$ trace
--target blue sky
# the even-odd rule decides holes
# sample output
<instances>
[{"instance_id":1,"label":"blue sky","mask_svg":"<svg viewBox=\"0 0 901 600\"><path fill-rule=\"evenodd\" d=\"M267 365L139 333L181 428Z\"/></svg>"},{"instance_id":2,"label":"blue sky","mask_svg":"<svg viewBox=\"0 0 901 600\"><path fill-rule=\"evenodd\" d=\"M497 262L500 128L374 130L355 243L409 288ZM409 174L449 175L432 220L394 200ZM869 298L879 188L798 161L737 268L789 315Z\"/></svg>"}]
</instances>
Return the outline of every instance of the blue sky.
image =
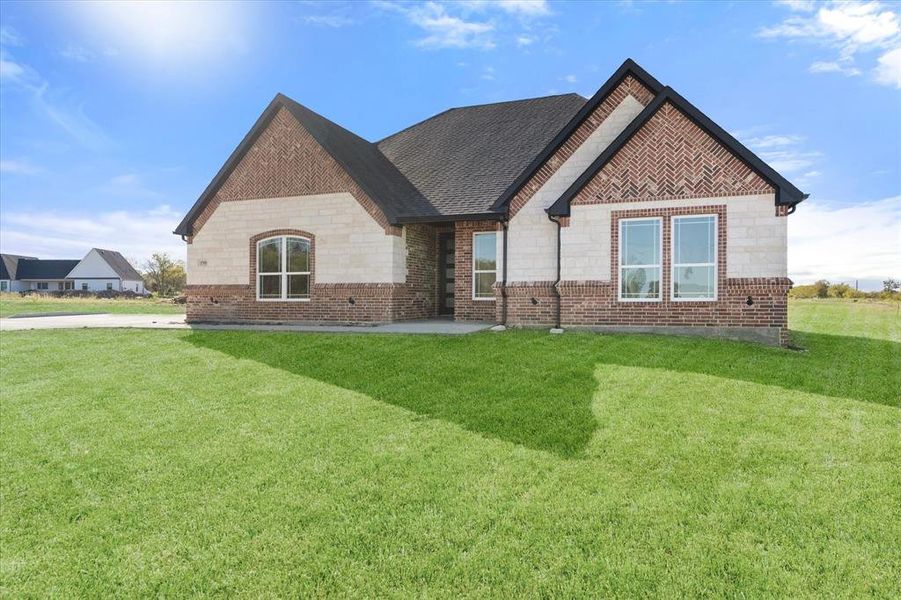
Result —
<instances>
[{"instance_id":1,"label":"blue sky","mask_svg":"<svg viewBox=\"0 0 901 600\"><path fill-rule=\"evenodd\" d=\"M631 57L734 134L811 196L790 219L790 275L799 283L815 278L876 280L901 273L901 5L882 3L584 3L476 0L467 2L300 2L269 4L158 3L4 3L0 17L0 232L1 251L53 257L81 257L94 244L118 249L139 262L158 249L183 258L185 248L171 231L277 91L282 92L372 141L449 107L575 91L589 97L625 58Z\"/></svg>"}]
</instances>

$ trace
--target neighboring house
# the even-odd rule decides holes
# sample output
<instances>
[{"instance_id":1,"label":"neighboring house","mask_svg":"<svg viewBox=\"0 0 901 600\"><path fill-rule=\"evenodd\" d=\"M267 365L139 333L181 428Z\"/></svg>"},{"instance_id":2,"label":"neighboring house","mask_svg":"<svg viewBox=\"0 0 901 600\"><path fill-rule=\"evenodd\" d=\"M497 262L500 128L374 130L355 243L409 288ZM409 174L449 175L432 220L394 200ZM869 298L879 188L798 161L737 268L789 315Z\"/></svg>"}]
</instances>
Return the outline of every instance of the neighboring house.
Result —
<instances>
[{"instance_id":1,"label":"neighboring house","mask_svg":"<svg viewBox=\"0 0 901 600\"><path fill-rule=\"evenodd\" d=\"M670 88L663 85L628 59L590 100L571 94L451 109L372 144L279 93L175 230L188 242L187 316L190 321L298 321L379 322L439 316L526 326L584 326L635 331L699 332L785 343L787 322L786 219L807 196Z\"/></svg>"},{"instance_id":2,"label":"neighboring house","mask_svg":"<svg viewBox=\"0 0 901 600\"><path fill-rule=\"evenodd\" d=\"M94 248L82 260L48 260L25 256L6 254L0 255L0 291L23 291L32 290L50 292L73 290L98 292L103 291L132 292L143 295L145 291L142 277L119 252Z\"/></svg>"}]
</instances>

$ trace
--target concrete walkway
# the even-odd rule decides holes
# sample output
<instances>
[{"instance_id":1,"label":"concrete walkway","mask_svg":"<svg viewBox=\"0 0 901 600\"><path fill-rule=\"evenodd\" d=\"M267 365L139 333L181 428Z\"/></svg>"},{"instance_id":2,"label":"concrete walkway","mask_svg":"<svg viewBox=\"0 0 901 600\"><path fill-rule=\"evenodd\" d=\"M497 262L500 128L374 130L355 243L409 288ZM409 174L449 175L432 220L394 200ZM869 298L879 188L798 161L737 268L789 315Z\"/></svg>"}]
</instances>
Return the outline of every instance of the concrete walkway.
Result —
<instances>
[{"instance_id":1,"label":"concrete walkway","mask_svg":"<svg viewBox=\"0 0 901 600\"><path fill-rule=\"evenodd\" d=\"M436 334L451 335L462 335L490 328L494 324L488 323L464 323L441 319L417 320L370 326L353 326L302 324L283 325L223 324L186 324L184 315L119 314L70 314L72 315L31 316L20 318L0 318L0 331L43 329L102 328L182 329L213 330L287 331L292 332L361 333Z\"/></svg>"}]
</instances>

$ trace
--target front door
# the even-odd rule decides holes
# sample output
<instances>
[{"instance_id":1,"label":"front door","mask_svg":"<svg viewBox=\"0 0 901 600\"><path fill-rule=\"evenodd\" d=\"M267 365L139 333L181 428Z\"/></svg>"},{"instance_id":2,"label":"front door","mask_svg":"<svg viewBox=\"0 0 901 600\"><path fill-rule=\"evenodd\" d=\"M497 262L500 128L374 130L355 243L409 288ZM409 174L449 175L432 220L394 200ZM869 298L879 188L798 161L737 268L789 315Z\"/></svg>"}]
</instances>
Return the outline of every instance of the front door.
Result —
<instances>
[{"instance_id":1,"label":"front door","mask_svg":"<svg viewBox=\"0 0 901 600\"><path fill-rule=\"evenodd\" d=\"M439 269L438 310L439 315L454 315L454 309L455 263L455 245L454 232L439 233L439 251L438 255Z\"/></svg>"}]
</instances>

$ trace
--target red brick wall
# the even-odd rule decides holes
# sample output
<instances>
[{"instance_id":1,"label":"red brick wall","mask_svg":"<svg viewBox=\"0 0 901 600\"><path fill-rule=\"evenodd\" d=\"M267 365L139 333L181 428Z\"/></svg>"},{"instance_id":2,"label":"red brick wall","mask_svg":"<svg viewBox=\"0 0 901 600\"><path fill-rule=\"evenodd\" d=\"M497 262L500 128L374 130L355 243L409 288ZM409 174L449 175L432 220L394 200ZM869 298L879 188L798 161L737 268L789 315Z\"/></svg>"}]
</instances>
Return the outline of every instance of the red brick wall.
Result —
<instances>
[{"instance_id":1,"label":"red brick wall","mask_svg":"<svg viewBox=\"0 0 901 600\"><path fill-rule=\"evenodd\" d=\"M430 225L412 225L407 228L407 278L405 283L389 284L365 283L327 284L315 283L315 234L290 228L262 232L248 239L250 248L248 269L251 285L226 285L210 286L190 285L186 287L188 321L235 321L288 322L297 321L351 323L383 322L432 317L436 315L437 281L437 246L435 228ZM311 296L309 301L256 301L256 241L274 235L293 235L305 236L311 240Z\"/></svg>"},{"instance_id":2,"label":"red brick wall","mask_svg":"<svg viewBox=\"0 0 901 600\"><path fill-rule=\"evenodd\" d=\"M653 99L653 93L636 79L629 74L595 109L577 128L556 152L547 160L514 197L511 201L509 207L510 217L516 214L549 179L557 170L576 150L603 122L627 96L631 95L643 105L647 106Z\"/></svg>"},{"instance_id":3,"label":"red brick wall","mask_svg":"<svg viewBox=\"0 0 901 600\"><path fill-rule=\"evenodd\" d=\"M350 192L364 208L388 233L400 235L399 228L389 226L386 217L371 199L285 108L281 108L217 191L212 199L192 224L194 235L199 231L221 202L343 192Z\"/></svg>"},{"instance_id":4,"label":"red brick wall","mask_svg":"<svg viewBox=\"0 0 901 600\"><path fill-rule=\"evenodd\" d=\"M702 198L774 193L774 189L737 157L696 125L668 101L649 120L616 154L573 199L572 204L593 204L689 198Z\"/></svg>"},{"instance_id":5,"label":"red brick wall","mask_svg":"<svg viewBox=\"0 0 901 600\"><path fill-rule=\"evenodd\" d=\"M473 321L495 321L497 304L496 300L473 300L473 233L483 231L497 231L499 236L503 234L497 221L457 221L455 229L455 305L454 314L456 320ZM498 283L502 277L501 270L502 266L499 260L498 267Z\"/></svg>"},{"instance_id":6,"label":"red brick wall","mask_svg":"<svg viewBox=\"0 0 901 600\"><path fill-rule=\"evenodd\" d=\"M726 274L727 238L726 234L727 216L722 205L614 211L611 216L611 281L563 281L558 288L561 296L561 322L563 326L628 326L733 327L764 327L777 329L783 343L787 342L787 294L792 282L786 278L728 278ZM718 230L717 301L671 301L670 296L672 215L718 214ZM618 256L619 244L619 219L628 218L662 216L662 300L653 302L619 302L617 293L619 282ZM551 282L533 282L508 288L508 325L549 326L554 323L556 306ZM752 305L746 304L750 296Z\"/></svg>"}]
</instances>

